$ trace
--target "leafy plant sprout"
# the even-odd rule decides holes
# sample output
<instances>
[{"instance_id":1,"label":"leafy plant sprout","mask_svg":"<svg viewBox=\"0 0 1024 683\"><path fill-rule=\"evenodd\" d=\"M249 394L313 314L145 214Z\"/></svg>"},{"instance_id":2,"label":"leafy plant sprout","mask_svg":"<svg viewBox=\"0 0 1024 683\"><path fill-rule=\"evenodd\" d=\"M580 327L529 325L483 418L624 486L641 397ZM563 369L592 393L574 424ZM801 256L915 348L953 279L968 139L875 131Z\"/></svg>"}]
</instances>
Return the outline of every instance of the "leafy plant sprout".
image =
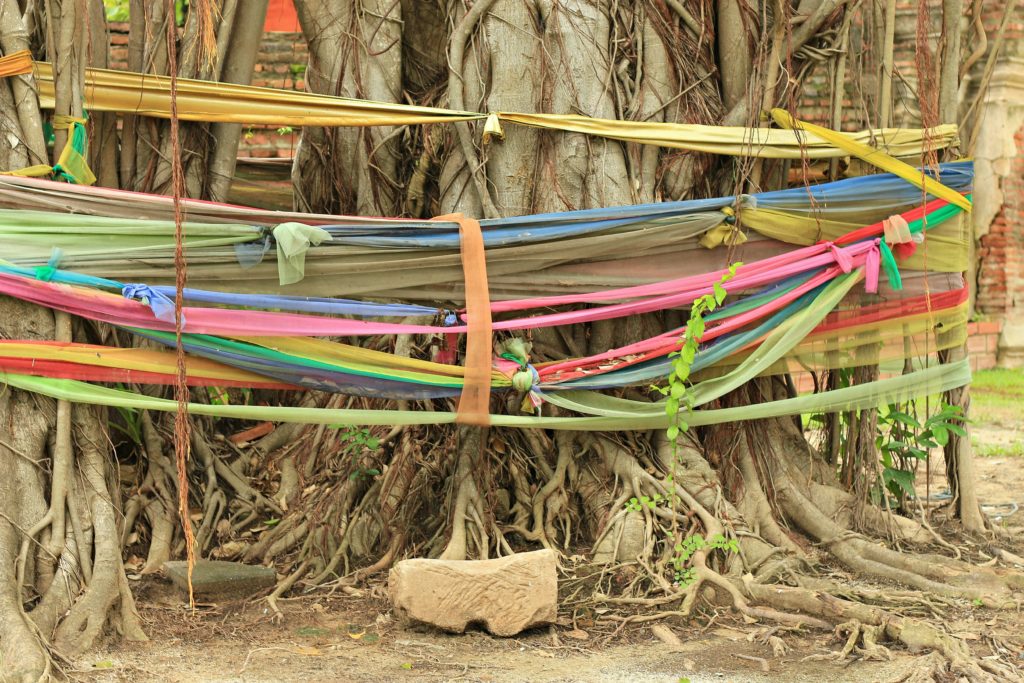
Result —
<instances>
[{"instance_id":1,"label":"leafy plant sprout","mask_svg":"<svg viewBox=\"0 0 1024 683\"><path fill-rule=\"evenodd\" d=\"M696 298L691 305L690 314L680 342L680 349L669 354L673 364L666 387L652 387L666 397L665 410L669 420L667 435L672 447L672 469L667 478L669 485L668 499L658 494L630 498L625 507L632 511L653 510L662 503L674 505L677 494L675 484L676 468L681 465L678 446L679 435L689 429L683 414L693 407L692 396L689 391L689 378L705 329L704 316L722 306L728 294L724 285L734 277L742 263L735 262L712 287L712 292ZM678 520L674 515L666 541L674 545L670 562L674 575L674 585L686 588L696 581L696 573L690 562L695 553L714 550L739 552L737 541L718 533L706 540L701 534L689 535L679 540Z\"/></svg>"}]
</instances>

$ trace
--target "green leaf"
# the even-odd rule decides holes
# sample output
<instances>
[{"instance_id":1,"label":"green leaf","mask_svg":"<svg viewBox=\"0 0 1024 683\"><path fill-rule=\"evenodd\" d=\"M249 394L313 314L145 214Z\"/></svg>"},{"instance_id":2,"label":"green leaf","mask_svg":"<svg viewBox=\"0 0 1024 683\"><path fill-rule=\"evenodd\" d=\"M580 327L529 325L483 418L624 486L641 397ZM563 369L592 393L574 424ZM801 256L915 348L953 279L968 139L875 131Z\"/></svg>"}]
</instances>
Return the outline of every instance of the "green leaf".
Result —
<instances>
[{"instance_id":1,"label":"green leaf","mask_svg":"<svg viewBox=\"0 0 1024 683\"><path fill-rule=\"evenodd\" d=\"M697 349L696 344L689 343L680 351L680 360L688 366L692 364L695 358Z\"/></svg>"},{"instance_id":2,"label":"green leaf","mask_svg":"<svg viewBox=\"0 0 1024 683\"><path fill-rule=\"evenodd\" d=\"M915 418L905 413L898 411L894 411L889 413L888 417L894 420L902 423L908 426L916 428L920 428L921 426L920 422Z\"/></svg>"},{"instance_id":3,"label":"green leaf","mask_svg":"<svg viewBox=\"0 0 1024 683\"><path fill-rule=\"evenodd\" d=\"M725 299L727 295L726 289L722 285L718 283L714 283L713 287L714 293L714 300L720 305Z\"/></svg>"},{"instance_id":4,"label":"green leaf","mask_svg":"<svg viewBox=\"0 0 1024 683\"><path fill-rule=\"evenodd\" d=\"M946 425L947 429L955 434L962 437L966 437L967 433L965 429L959 425L950 423Z\"/></svg>"},{"instance_id":5,"label":"green leaf","mask_svg":"<svg viewBox=\"0 0 1024 683\"><path fill-rule=\"evenodd\" d=\"M667 416L674 417L679 411L679 400L669 397L665 403L665 408Z\"/></svg>"},{"instance_id":6,"label":"green leaf","mask_svg":"<svg viewBox=\"0 0 1024 683\"><path fill-rule=\"evenodd\" d=\"M943 427L937 425L932 428L932 432L935 442L944 447L949 441L949 432Z\"/></svg>"},{"instance_id":7,"label":"green leaf","mask_svg":"<svg viewBox=\"0 0 1024 683\"><path fill-rule=\"evenodd\" d=\"M682 398L685 392L685 386L680 383L676 383L671 386L671 390L670 394L672 398L677 399Z\"/></svg>"},{"instance_id":8,"label":"green leaf","mask_svg":"<svg viewBox=\"0 0 1024 683\"><path fill-rule=\"evenodd\" d=\"M894 482L901 490L910 495L914 495L914 475L912 472L890 468L886 468L882 473L883 480L887 485Z\"/></svg>"},{"instance_id":9,"label":"green leaf","mask_svg":"<svg viewBox=\"0 0 1024 683\"><path fill-rule=\"evenodd\" d=\"M667 432L667 437L670 441L674 441L678 438L680 430L677 425L673 424L668 427Z\"/></svg>"},{"instance_id":10,"label":"green leaf","mask_svg":"<svg viewBox=\"0 0 1024 683\"><path fill-rule=\"evenodd\" d=\"M696 340L702 337L705 330L705 324L703 318L697 317L691 319L693 322L693 336Z\"/></svg>"}]
</instances>

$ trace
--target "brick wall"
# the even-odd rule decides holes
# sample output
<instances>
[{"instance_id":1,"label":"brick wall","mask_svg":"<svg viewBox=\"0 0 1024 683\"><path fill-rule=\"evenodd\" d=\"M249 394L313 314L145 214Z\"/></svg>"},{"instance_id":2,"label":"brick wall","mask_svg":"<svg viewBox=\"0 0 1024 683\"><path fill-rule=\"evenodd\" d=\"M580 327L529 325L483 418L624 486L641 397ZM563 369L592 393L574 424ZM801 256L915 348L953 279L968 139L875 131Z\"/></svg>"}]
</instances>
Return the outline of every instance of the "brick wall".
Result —
<instances>
[{"instance_id":1,"label":"brick wall","mask_svg":"<svg viewBox=\"0 0 1024 683\"><path fill-rule=\"evenodd\" d=\"M972 371L990 369L997 366L998 356L998 348L1002 324L998 321L984 321L968 323L968 350Z\"/></svg>"},{"instance_id":2,"label":"brick wall","mask_svg":"<svg viewBox=\"0 0 1024 683\"><path fill-rule=\"evenodd\" d=\"M265 32L261 42L252 82L253 86L300 90L305 90L304 76L308 55L305 39L301 33L289 32ZM298 130L256 127L245 127L240 141L238 153L240 157L272 158L291 157L298 139ZM110 69L127 69L128 24L111 24Z\"/></svg>"},{"instance_id":3,"label":"brick wall","mask_svg":"<svg viewBox=\"0 0 1024 683\"><path fill-rule=\"evenodd\" d=\"M1011 172L1002 179L1003 205L991 224L988 233L981 237L978 254L980 265L978 277L977 310L992 314L1005 314L1015 309L1024 308L1024 227L1024 125L1014 135L1017 156L1012 160Z\"/></svg>"},{"instance_id":4,"label":"brick wall","mask_svg":"<svg viewBox=\"0 0 1024 683\"><path fill-rule=\"evenodd\" d=\"M293 90L305 90L304 74L308 58L308 49L302 33L280 32L264 33L258 53L252 85L257 86ZM298 129L250 128L245 131L239 144L239 156L261 158L292 157L298 138Z\"/></svg>"}]
</instances>

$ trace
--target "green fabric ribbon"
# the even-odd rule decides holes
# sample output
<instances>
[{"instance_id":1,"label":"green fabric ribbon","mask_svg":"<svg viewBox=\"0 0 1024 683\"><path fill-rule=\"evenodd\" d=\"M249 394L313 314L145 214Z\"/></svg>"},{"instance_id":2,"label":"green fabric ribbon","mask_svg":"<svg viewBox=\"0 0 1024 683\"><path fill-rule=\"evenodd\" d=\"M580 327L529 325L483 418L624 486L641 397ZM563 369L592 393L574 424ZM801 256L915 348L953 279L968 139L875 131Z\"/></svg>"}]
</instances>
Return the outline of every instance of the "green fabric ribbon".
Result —
<instances>
[{"instance_id":1,"label":"green fabric ribbon","mask_svg":"<svg viewBox=\"0 0 1024 683\"><path fill-rule=\"evenodd\" d=\"M890 378L830 391L808 394L794 398L724 409L694 410L686 416L687 423L694 426L813 413L834 412L869 408L944 391L969 384L971 376L968 359L949 364L942 364ZM362 410L240 405L216 405L189 403L190 414L247 420L359 426L388 425L448 424L455 422L456 413L437 411ZM0 384L72 402L170 412L178 410L176 401L91 384L74 380L45 378L0 372ZM506 415L491 415L493 426L591 431L666 429L669 420L662 409L660 415L639 411L617 416L567 417L541 417Z\"/></svg>"},{"instance_id":2,"label":"green fabric ribbon","mask_svg":"<svg viewBox=\"0 0 1024 683\"><path fill-rule=\"evenodd\" d=\"M80 185L93 185L96 181L96 177L88 165L87 159L88 147L88 139L86 129L83 123L76 120L71 123L71 130L68 141L64 148L58 161L53 168L54 179Z\"/></svg>"},{"instance_id":3,"label":"green fabric ribbon","mask_svg":"<svg viewBox=\"0 0 1024 683\"><path fill-rule=\"evenodd\" d=\"M890 286L893 290L898 291L903 289L902 279L894 255L889 246L884 240L879 241L881 260L881 264L886 274Z\"/></svg>"},{"instance_id":4,"label":"green fabric ribbon","mask_svg":"<svg viewBox=\"0 0 1024 683\"><path fill-rule=\"evenodd\" d=\"M304 278L304 268L306 254L311 246L318 245L322 242L331 240L330 234L325 230L318 227L295 222L281 223L273 229L273 234L277 247L277 254L279 281L282 286L299 282Z\"/></svg>"}]
</instances>

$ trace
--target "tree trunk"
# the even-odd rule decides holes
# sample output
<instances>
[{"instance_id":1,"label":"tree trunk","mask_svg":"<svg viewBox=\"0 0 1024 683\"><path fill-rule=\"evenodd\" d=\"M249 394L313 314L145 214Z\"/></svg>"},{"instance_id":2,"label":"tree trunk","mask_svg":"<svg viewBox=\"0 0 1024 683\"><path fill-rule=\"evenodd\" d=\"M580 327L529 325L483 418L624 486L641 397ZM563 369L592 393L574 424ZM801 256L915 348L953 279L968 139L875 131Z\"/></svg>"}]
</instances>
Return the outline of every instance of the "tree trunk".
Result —
<instances>
[{"instance_id":1,"label":"tree trunk","mask_svg":"<svg viewBox=\"0 0 1024 683\"><path fill-rule=\"evenodd\" d=\"M872 504L868 490L878 462L874 411L849 426L845 452L837 420L825 456L810 446L799 420L785 418L693 429L671 442L664 432L576 434L463 426L361 430L282 426L241 455L221 444L224 423L194 418L189 501L203 512L196 540L200 553L278 565L284 575L269 603L297 583L357 582L410 553L453 559L490 557L540 545L607 564L589 599L614 604L671 607L673 614L691 614L702 600L725 601L749 619L828 628L852 618L863 621L865 651L876 637L939 648L957 673L982 680L953 639L885 611L933 595L1005 605L1021 582L1017 576L941 555L894 551L884 542L898 537L906 548L934 543L935 533L918 521ZM296 0L311 57L305 79L313 92L472 110L574 113L613 119L755 125L760 108L795 99L814 60L831 59L845 42L855 6L835 0L804 0L796 6L719 0L713 8L679 0ZM130 636L141 637L120 560L122 546L139 531L149 541L145 572L183 553L166 422L148 415L116 416L7 391L0 398L0 462L11 474L0 489L0 651L25 665L19 676L34 680L48 661L37 631L70 652L87 647L111 620ZM577 134L510 126L503 142L482 143L479 124L387 128L303 129L292 172L297 208L308 211L428 217L452 213L486 217L618 206L785 183L787 168L657 149ZM223 0L219 7L218 59L205 61L194 47L203 42L199 18L190 15L178 42L179 74L248 83L267 0ZM524 339L533 363L599 352L681 325L684 312L673 312L536 332ZM162 121L125 117L119 165L105 148L92 151L104 179L147 191L168 188L171 152ZM222 200L229 189L240 126L189 124L183 151L190 194ZM143 72L167 73L166 4L133 1L128 65ZM110 451L104 425L125 421L140 468L120 526L120 494L109 480ZM0 332L11 338L67 338L67 320L6 300L0 310ZM802 570L825 553L854 576L903 586L899 599L807 577ZM786 399L794 389L782 378L759 378L716 400L723 407ZM365 345L411 357L466 351L448 338L365 339ZM969 494L970 461L960 445L950 470L967 529L982 516ZM34 124L13 80L0 94L9 129ZM382 407L378 401L307 392L297 401L317 407ZM9 12L0 17L0 44L6 53L20 40ZM494 395L492 412L519 412L523 395ZM452 400L401 402L402 409L451 410ZM241 533L269 515L281 520L254 539ZM0 157L29 159L28 146L7 145ZM60 67L60 113L70 112L65 73ZM88 24L94 40L104 30L93 2ZM109 122L94 116L93 136L112 135ZM699 538L714 544L680 557ZM644 387L632 387L621 395L648 397ZM461 293L438 308L461 308ZM869 367L857 373L864 382L877 376ZM799 586L766 589L783 579Z\"/></svg>"}]
</instances>

